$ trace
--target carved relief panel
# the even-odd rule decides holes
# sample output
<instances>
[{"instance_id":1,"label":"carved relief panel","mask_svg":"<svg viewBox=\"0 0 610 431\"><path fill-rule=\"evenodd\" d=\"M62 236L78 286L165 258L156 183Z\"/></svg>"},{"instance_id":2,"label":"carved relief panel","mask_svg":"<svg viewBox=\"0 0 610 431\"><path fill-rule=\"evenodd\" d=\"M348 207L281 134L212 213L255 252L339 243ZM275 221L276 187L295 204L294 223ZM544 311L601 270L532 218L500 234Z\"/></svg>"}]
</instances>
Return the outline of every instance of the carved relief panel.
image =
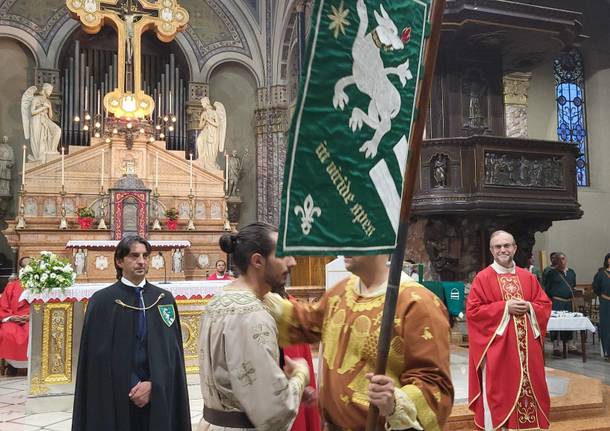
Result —
<instances>
[{"instance_id":1,"label":"carved relief panel","mask_svg":"<svg viewBox=\"0 0 610 431\"><path fill-rule=\"evenodd\" d=\"M517 186L526 187L549 188L564 188L564 170L561 156L557 156L515 153L492 151L486 151L484 160L485 180L486 185L508 186L513 187Z\"/></svg>"}]
</instances>

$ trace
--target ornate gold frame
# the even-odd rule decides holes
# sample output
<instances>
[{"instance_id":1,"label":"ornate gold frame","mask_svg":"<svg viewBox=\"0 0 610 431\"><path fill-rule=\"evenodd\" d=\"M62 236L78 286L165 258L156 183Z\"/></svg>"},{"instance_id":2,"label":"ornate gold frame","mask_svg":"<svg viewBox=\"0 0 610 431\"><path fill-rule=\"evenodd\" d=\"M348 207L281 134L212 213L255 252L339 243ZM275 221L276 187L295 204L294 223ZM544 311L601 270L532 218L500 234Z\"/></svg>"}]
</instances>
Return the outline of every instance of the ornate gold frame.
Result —
<instances>
[{"instance_id":1,"label":"ornate gold frame","mask_svg":"<svg viewBox=\"0 0 610 431\"><path fill-rule=\"evenodd\" d=\"M68 384L72 382L72 357L73 307L73 303L48 303L44 305L42 339L41 364L41 382L47 384Z\"/></svg>"}]
</instances>

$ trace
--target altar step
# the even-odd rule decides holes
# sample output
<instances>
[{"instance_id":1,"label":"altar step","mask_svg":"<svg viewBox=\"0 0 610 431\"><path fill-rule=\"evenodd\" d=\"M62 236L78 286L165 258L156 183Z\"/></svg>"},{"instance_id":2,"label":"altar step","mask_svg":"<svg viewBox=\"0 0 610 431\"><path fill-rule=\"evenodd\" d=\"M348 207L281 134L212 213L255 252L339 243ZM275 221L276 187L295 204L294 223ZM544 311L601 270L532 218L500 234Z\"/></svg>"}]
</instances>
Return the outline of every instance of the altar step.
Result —
<instances>
[{"instance_id":1,"label":"altar step","mask_svg":"<svg viewBox=\"0 0 610 431\"><path fill-rule=\"evenodd\" d=\"M567 372L557 370L553 370L549 373L565 378L569 378L568 386L564 394L551 398L551 431L610 431L610 388L598 380ZM449 422L445 427L445 431L461 431L474 429L473 416L464 403L454 406Z\"/></svg>"}]
</instances>

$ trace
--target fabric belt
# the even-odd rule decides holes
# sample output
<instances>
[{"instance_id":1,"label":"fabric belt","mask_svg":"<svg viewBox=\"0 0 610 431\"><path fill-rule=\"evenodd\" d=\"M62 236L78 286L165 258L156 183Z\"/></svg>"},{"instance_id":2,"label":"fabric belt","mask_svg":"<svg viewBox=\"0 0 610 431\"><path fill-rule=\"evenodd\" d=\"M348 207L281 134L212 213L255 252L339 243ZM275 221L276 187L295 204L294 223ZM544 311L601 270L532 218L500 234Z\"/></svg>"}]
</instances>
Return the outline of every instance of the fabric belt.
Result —
<instances>
[{"instance_id":1,"label":"fabric belt","mask_svg":"<svg viewBox=\"0 0 610 431\"><path fill-rule=\"evenodd\" d=\"M207 422L213 425L232 428L256 428L251 422L245 413L237 411L223 411L214 409L204 406L203 417Z\"/></svg>"},{"instance_id":2,"label":"fabric belt","mask_svg":"<svg viewBox=\"0 0 610 431\"><path fill-rule=\"evenodd\" d=\"M601 298L606 299L604 300L609 300L610 302L610 296L609 296L605 294L601 294L601 296L600 294Z\"/></svg>"},{"instance_id":3,"label":"fabric belt","mask_svg":"<svg viewBox=\"0 0 610 431\"><path fill-rule=\"evenodd\" d=\"M564 298L553 296L552 298L553 300L557 300L561 302L572 302L572 298Z\"/></svg>"}]
</instances>

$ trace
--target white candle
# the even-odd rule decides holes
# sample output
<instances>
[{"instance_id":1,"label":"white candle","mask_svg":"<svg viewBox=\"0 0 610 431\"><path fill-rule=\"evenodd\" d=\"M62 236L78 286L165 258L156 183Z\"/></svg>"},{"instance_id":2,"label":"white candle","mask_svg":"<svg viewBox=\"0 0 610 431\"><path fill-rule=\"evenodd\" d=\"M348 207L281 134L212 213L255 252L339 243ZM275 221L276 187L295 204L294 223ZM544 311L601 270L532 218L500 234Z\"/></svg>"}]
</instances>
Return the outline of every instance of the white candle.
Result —
<instances>
[{"instance_id":1,"label":"white candle","mask_svg":"<svg viewBox=\"0 0 610 431\"><path fill-rule=\"evenodd\" d=\"M228 169L228 165L229 157L228 152L225 152L225 192L228 196L229 189L228 191L228 180L229 182L228 174L229 176Z\"/></svg>"},{"instance_id":2,"label":"white candle","mask_svg":"<svg viewBox=\"0 0 610 431\"><path fill-rule=\"evenodd\" d=\"M159 152L156 152L155 167L155 188L157 191L158 187L158 175L159 157Z\"/></svg>"},{"instance_id":3,"label":"white candle","mask_svg":"<svg viewBox=\"0 0 610 431\"><path fill-rule=\"evenodd\" d=\"M103 188L104 182L104 175L105 157L105 149L102 149L101 158L101 172L100 183L100 187Z\"/></svg>"},{"instance_id":4,"label":"white candle","mask_svg":"<svg viewBox=\"0 0 610 431\"><path fill-rule=\"evenodd\" d=\"M97 114L100 114L101 112L101 92L98 88L97 93Z\"/></svg>"},{"instance_id":5,"label":"white candle","mask_svg":"<svg viewBox=\"0 0 610 431\"><path fill-rule=\"evenodd\" d=\"M64 170L64 166L65 152L63 144L61 147L61 185L64 186L65 179Z\"/></svg>"},{"instance_id":6,"label":"white candle","mask_svg":"<svg viewBox=\"0 0 610 431\"><path fill-rule=\"evenodd\" d=\"M172 93L170 89L169 94L169 107L168 111L171 112L172 112Z\"/></svg>"},{"instance_id":7,"label":"white candle","mask_svg":"<svg viewBox=\"0 0 610 431\"><path fill-rule=\"evenodd\" d=\"M25 185L25 175L26 167L26 145L23 145L23 159L22 174L22 185Z\"/></svg>"},{"instance_id":8,"label":"white candle","mask_svg":"<svg viewBox=\"0 0 610 431\"><path fill-rule=\"evenodd\" d=\"M193 155L191 152L189 156L190 158L190 167L189 165L190 171L190 189L192 192L193 186Z\"/></svg>"},{"instance_id":9,"label":"white candle","mask_svg":"<svg viewBox=\"0 0 610 431\"><path fill-rule=\"evenodd\" d=\"M85 99L84 106L84 110L86 111L88 107L88 86L85 86L84 95L84 101Z\"/></svg>"}]
</instances>

